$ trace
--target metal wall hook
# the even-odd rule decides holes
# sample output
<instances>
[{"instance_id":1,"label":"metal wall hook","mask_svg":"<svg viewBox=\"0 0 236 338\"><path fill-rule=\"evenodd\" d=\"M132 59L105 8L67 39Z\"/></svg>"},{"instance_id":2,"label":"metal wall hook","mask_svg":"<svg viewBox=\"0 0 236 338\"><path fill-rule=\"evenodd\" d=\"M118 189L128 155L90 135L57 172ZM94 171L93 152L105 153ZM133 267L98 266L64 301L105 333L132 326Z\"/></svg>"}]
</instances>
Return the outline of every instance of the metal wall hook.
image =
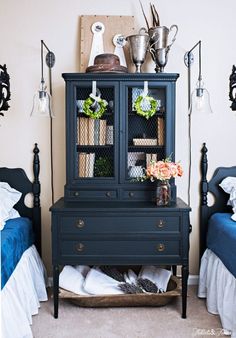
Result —
<instances>
[{"instance_id":1,"label":"metal wall hook","mask_svg":"<svg viewBox=\"0 0 236 338\"><path fill-rule=\"evenodd\" d=\"M51 68L54 66L55 62L55 55L54 53L50 51L50 52L47 53L45 60L48 67Z\"/></svg>"},{"instance_id":2,"label":"metal wall hook","mask_svg":"<svg viewBox=\"0 0 236 338\"><path fill-rule=\"evenodd\" d=\"M184 62L187 67L191 66L194 62L194 54L191 52L186 52L184 56Z\"/></svg>"}]
</instances>

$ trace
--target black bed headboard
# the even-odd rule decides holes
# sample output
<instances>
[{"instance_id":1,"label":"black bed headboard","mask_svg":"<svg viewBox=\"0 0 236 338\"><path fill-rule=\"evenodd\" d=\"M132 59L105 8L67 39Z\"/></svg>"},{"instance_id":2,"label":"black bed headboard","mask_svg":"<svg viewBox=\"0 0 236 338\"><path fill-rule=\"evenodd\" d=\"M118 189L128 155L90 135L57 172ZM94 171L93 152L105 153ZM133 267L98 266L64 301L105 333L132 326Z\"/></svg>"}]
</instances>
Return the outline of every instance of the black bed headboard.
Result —
<instances>
[{"instance_id":1,"label":"black bed headboard","mask_svg":"<svg viewBox=\"0 0 236 338\"><path fill-rule=\"evenodd\" d=\"M200 193L201 191L200 198L200 259L206 248L206 236L208 228L208 221L211 215L216 212L232 212L232 207L227 206L227 202L230 196L224 192L219 186L219 184L225 177L230 176L236 177L236 166L230 167L220 167L216 169L210 181L208 183L207 178L208 163L207 152L208 150L205 142L201 150L202 154L201 159L201 170ZM214 196L214 204L208 207L208 194L210 191Z\"/></svg>"},{"instance_id":2,"label":"black bed headboard","mask_svg":"<svg viewBox=\"0 0 236 338\"><path fill-rule=\"evenodd\" d=\"M39 154L39 149L36 143L33 150L34 154L33 161L33 168L34 178L33 182L30 181L26 174L24 170L20 168L12 168L14 169L4 167L0 168L0 181L9 183L9 185L22 193L21 199L19 201L14 207L19 212L22 217L27 217L32 220L33 227L35 236L35 244L38 251L41 256L41 218L40 195L40 188L39 175L40 167ZM25 205L25 196L29 193L33 193L33 206L34 207L30 208Z\"/></svg>"}]
</instances>

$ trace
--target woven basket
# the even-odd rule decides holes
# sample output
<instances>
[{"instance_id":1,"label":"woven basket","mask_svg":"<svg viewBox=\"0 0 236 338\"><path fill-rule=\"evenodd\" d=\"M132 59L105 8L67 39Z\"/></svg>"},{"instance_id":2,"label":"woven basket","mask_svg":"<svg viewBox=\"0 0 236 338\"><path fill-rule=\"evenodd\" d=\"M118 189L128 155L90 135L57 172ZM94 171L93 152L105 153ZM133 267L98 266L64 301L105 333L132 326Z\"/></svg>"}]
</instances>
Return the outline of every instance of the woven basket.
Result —
<instances>
[{"instance_id":1,"label":"woven basket","mask_svg":"<svg viewBox=\"0 0 236 338\"><path fill-rule=\"evenodd\" d=\"M65 290L60 288L59 297L63 299L67 299L71 301L75 304L82 307L120 307L155 306L163 306L167 304L174 298L181 295L181 290L180 281L176 276L171 276L169 283L168 282L167 292L158 294L154 293L127 294L115 295L79 295Z\"/></svg>"}]
</instances>

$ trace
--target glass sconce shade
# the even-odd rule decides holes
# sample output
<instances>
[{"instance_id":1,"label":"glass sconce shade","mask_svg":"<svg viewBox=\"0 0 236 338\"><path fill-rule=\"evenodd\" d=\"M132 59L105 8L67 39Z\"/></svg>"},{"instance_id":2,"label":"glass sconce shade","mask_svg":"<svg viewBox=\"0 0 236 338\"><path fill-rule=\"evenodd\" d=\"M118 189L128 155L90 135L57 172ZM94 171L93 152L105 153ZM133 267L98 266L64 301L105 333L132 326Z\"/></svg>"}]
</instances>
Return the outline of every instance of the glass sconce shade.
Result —
<instances>
[{"instance_id":1,"label":"glass sconce shade","mask_svg":"<svg viewBox=\"0 0 236 338\"><path fill-rule=\"evenodd\" d=\"M31 114L31 116L42 117L55 117L55 116L52 110L51 105L52 99L50 94L48 93L46 89L47 89L44 82L41 82L41 84L40 88L35 94L33 100L33 108Z\"/></svg>"},{"instance_id":2,"label":"glass sconce shade","mask_svg":"<svg viewBox=\"0 0 236 338\"><path fill-rule=\"evenodd\" d=\"M199 114L200 113L209 114L213 113L210 103L210 96L208 91L205 87L204 89L204 84L201 79L197 81L196 88L195 88L191 95L190 111L191 115L193 113Z\"/></svg>"}]
</instances>

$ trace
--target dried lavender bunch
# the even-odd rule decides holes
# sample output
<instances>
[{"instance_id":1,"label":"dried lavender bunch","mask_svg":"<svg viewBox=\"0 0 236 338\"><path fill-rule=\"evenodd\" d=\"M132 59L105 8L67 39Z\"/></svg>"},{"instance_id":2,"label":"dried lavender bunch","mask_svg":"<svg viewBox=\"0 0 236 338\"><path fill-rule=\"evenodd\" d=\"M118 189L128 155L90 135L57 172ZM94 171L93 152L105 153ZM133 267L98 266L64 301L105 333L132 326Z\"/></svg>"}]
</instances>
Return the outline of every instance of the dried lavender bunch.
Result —
<instances>
[{"instance_id":1,"label":"dried lavender bunch","mask_svg":"<svg viewBox=\"0 0 236 338\"><path fill-rule=\"evenodd\" d=\"M159 291L157 286L150 280L146 278L138 278L137 283L138 286L147 292L154 293L158 293Z\"/></svg>"},{"instance_id":2,"label":"dried lavender bunch","mask_svg":"<svg viewBox=\"0 0 236 338\"><path fill-rule=\"evenodd\" d=\"M124 282L125 281L124 278L123 274L116 269L116 268L108 266L101 266L99 267L101 271L110 277L120 282Z\"/></svg>"},{"instance_id":3,"label":"dried lavender bunch","mask_svg":"<svg viewBox=\"0 0 236 338\"><path fill-rule=\"evenodd\" d=\"M128 283L123 283L119 285L119 287L124 293L128 294L132 294L143 293L142 287L141 289L138 285L137 287L133 282L132 284Z\"/></svg>"}]
</instances>

